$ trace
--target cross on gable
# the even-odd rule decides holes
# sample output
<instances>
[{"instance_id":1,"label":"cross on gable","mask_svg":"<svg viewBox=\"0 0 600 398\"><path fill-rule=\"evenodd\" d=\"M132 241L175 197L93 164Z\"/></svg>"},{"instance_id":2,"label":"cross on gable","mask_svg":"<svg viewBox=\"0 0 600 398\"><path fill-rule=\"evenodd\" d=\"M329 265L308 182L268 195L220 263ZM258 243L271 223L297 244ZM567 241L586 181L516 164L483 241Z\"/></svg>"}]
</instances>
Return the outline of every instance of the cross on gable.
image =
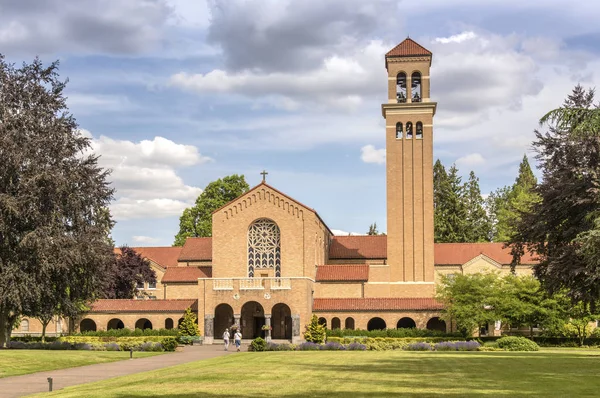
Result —
<instances>
[{"instance_id":1,"label":"cross on gable","mask_svg":"<svg viewBox=\"0 0 600 398\"><path fill-rule=\"evenodd\" d=\"M266 175L268 175L268 171L267 173L264 169L260 174L261 174L263 178L263 182L266 182Z\"/></svg>"}]
</instances>

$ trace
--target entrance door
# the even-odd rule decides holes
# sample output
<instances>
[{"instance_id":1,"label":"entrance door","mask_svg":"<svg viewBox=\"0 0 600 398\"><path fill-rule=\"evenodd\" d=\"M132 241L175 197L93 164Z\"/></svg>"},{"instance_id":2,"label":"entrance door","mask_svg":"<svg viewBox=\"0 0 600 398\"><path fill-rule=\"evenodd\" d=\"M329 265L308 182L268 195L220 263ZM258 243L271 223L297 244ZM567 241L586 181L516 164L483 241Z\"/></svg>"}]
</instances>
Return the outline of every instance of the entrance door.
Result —
<instances>
[{"instance_id":1,"label":"entrance door","mask_svg":"<svg viewBox=\"0 0 600 398\"><path fill-rule=\"evenodd\" d=\"M262 338L266 338L266 331L262 330L262 327L266 324L265 322L265 318L263 317L254 317L254 334L253 338L262 337Z\"/></svg>"}]
</instances>

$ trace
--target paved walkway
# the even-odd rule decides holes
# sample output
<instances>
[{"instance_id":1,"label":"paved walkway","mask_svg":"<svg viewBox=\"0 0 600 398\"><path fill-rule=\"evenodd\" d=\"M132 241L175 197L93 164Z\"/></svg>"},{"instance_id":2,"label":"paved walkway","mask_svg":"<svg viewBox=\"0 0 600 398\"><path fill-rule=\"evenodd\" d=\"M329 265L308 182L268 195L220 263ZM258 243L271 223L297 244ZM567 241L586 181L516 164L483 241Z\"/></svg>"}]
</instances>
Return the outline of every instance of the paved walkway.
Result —
<instances>
[{"instance_id":1,"label":"paved walkway","mask_svg":"<svg viewBox=\"0 0 600 398\"><path fill-rule=\"evenodd\" d=\"M10 377L0 378L0 397L9 398L25 396L30 394L48 391L48 377L53 377L53 391L69 386L93 382L115 377L153 370L185 363L212 358L232 353L236 350L225 352L222 345L207 345L205 346L186 346L182 352L171 353L150 357L77 367Z\"/></svg>"}]
</instances>

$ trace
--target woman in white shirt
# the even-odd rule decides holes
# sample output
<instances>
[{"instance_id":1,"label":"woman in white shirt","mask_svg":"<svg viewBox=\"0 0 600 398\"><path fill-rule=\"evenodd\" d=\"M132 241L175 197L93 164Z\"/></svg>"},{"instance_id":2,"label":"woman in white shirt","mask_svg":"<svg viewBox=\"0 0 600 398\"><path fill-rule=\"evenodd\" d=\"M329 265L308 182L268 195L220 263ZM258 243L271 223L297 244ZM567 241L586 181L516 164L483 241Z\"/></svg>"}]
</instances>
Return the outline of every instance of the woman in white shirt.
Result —
<instances>
[{"instance_id":1,"label":"woman in white shirt","mask_svg":"<svg viewBox=\"0 0 600 398\"><path fill-rule=\"evenodd\" d=\"M226 328L223 334L223 338L225 347L225 351L228 351L229 341L230 336L228 328L227 330Z\"/></svg>"}]
</instances>

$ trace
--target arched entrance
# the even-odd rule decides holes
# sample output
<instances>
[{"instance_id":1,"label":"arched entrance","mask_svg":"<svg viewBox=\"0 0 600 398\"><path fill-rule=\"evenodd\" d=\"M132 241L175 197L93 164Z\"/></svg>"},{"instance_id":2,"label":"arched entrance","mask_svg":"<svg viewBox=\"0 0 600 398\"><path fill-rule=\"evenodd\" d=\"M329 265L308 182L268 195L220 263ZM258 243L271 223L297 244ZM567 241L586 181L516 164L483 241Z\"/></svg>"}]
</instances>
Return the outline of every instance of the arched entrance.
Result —
<instances>
[{"instance_id":1,"label":"arched entrance","mask_svg":"<svg viewBox=\"0 0 600 398\"><path fill-rule=\"evenodd\" d=\"M107 330L120 329L125 329L124 324L121 320L117 318L114 318L110 320L107 325Z\"/></svg>"},{"instance_id":2,"label":"arched entrance","mask_svg":"<svg viewBox=\"0 0 600 398\"><path fill-rule=\"evenodd\" d=\"M265 332L261 329L265 324L264 309L260 303L251 300L243 305L241 313L241 331L243 338L249 339L253 339L257 337L265 337Z\"/></svg>"},{"instance_id":3,"label":"arched entrance","mask_svg":"<svg viewBox=\"0 0 600 398\"><path fill-rule=\"evenodd\" d=\"M224 331L232 326L234 321L233 310L231 306L223 303L218 305L215 309L214 328L214 339L222 339Z\"/></svg>"},{"instance_id":4,"label":"arched entrance","mask_svg":"<svg viewBox=\"0 0 600 398\"><path fill-rule=\"evenodd\" d=\"M367 330L371 331L374 330L381 330L386 329L386 322L381 318L377 317L370 319L367 325Z\"/></svg>"},{"instance_id":5,"label":"arched entrance","mask_svg":"<svg viewBox=\"0 0 600 398\"><path fill-rule=\"evenodd\" d=\"M355 322L353 318L351 317L347 317L345 321L345 329L347 329L354 330L355 326Z\"/></svg>"},{"instance_id":6,"label":"arched entrance","mask_svg":"<svg viewBox=\"0 0 600 398\"><path fill-rule=\"evenodd\" d=\"M340 329L341 327L341 322L339 318L337 317L333 317L331 321L331 328L332 330L336 329Z\"/></svg>"},{"instance_id":7,"label":"arched entrance","mask_svg":"<svg viewBox=\"0 0 600 398\"><path fill-rule=\"evenodd\" d=\"M273 339L292 339L292 323L291 310L288 305L283 303L279 303L274 306L273 307L271 312L272 316L271 321L272 331L271 335Z\"/></svg>"},{"instance_id":8,"label":"arched entrance","mask_svg":"<svg viewBox=\"0 0 600 398\"><path fill-rule=\"evenodd\" d=\"M152 322L145 318L140 318L135 324L135 328L144 330L147 329L152 329L153 327Z\"/></svg>"},{"instance_id":9,"label":"arched entrance","mask_svg":"<svg viewBox=\"0 0 600 398\"><path fill-rule=\"evenodd\" d=\"M438 317L432 317L427 323L426 328L429 330L436 330L444 332L446 332L446 322Z\"/></svg>"},{"instance_id":10,"label":"arched entrance","mask_svg":"<svg viewBox=\"0 0 600 398\"><path fill-rule=\"evenodd\" d=\"M95 331L97 330L96 324L92 319L86 318L81 321L80 326L80 332Z\"/></svg>"},{"instance_id":11,"label":"arched entrance","mask_svg":"<svg viewBox=\"0 0 600 398\"><path fill-rule=\"evenodd\" d=\"M173 329L174 325L174 323L173 319L169 318L165 319L165 329Z\"/></svg>"},{"instance_id":12,"label":"arched entrance","mask_svg":"<svg viewBox=\"0 0 600 398\"><path fill-rule=\"evenodd\" d=\"M408 317L402 317L398 322L396 327L399 328L416 328L416 323L412 318Z\"/></svg>"}]
</instances>

